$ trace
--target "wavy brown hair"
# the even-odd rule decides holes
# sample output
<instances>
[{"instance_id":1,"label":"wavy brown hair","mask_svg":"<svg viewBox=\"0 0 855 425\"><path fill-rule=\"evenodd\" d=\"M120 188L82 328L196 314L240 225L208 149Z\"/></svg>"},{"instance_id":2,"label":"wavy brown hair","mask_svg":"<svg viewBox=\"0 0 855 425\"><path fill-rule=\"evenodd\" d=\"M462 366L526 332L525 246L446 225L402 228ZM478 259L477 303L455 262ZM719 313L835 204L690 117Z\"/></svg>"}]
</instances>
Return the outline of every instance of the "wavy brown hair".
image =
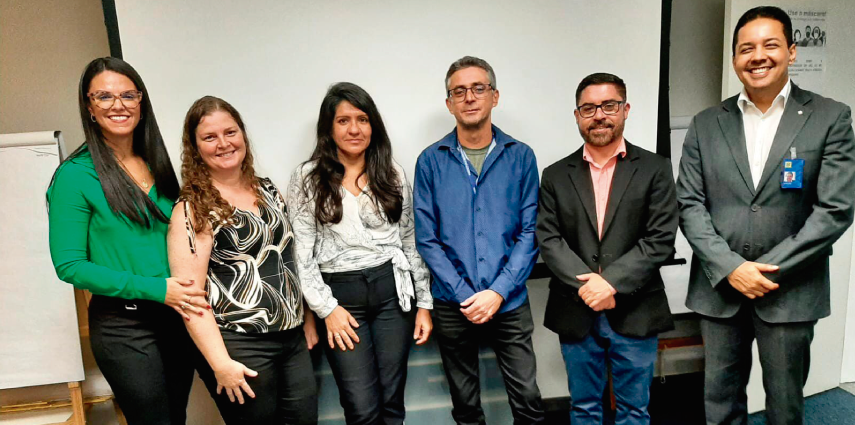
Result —
<instances>
[{"instance_id":1,"label":"wavy brown hair","mask_svg":"<svg viewBox=\"0 0 855 425\"><path fill-rule=\"evenodd\" d=\"M199 152L196 137L196 130L202 119L215 112L220 111L226 112L234 119L242 133L246 147L246 153L241 167L242 179L256 194L256 204L263 202L260 190L259 180L255 174L254 161L244 123L238 111L230 104L224 100L213 96L206 96L199 99L191 106L185 118L182 140L182 165L181 170L183 185L179 195L179 199L190 204L194 220L194 231L198 233L203 231L210 222L213 226L212 212L221 220L221 224L232 224L231 217L236 209L223 198L217 188L213 185L208 167L204 162Z\"/></svg>"}]
</instances>

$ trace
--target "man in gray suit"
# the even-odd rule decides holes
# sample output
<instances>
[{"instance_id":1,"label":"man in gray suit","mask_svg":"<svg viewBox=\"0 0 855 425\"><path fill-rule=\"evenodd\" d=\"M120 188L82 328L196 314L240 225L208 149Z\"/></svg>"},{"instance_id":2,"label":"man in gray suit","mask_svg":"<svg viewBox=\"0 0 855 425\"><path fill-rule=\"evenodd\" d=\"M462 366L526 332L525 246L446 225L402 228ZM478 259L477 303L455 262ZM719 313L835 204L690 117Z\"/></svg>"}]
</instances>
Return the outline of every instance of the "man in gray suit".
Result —
<instances>
[{"instance_id":1,"label":"man in gray suit","mask_svg":"<svg viewBox=\"0 0 855 425\"><path fill-rule=\"evenodd\" d=\"M803 387L808 375L810 348L816 321L830 314L829 258L833 244L852 223L855 180L855 144L849 106L801 89L789 80L787 68L797 57L788 13L774 7L759 7L746 12L737 23L733 39L733 67L743 86L742 93L698 114L692 121L684 144L677 187L681 229L695 252L691 267L687 306L702 315L701 329L706 348L705 401L707 424L747 424L747 384L752 361L751 344L757 338L766 394L767 424L802 424L804 420Z\"/></svg>"}]
</instances>

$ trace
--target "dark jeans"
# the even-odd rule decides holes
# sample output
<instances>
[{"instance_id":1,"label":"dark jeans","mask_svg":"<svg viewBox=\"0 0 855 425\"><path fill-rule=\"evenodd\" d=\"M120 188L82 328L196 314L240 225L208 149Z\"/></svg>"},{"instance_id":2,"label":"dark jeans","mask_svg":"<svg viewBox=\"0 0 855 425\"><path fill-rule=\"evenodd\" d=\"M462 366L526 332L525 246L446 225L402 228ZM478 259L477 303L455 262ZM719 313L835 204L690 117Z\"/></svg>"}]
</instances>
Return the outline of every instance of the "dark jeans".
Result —
<instances>
[{"instance_id":1,"label":"dark jeans","mask_svg":"<svg viewBox=\"0 0 855 425\"><path fill-rule=\"evenodd\" d=\"M611 366L617 410L615 425L650 425L650 417L648 410L650 391L658 345L658 337L636 338L620 335L611 328L605 314L601 313L596 319L590 334L580 341L562 341L561 348L567 371L569 388L572 402L571 421L574 425L603 424L603 395L607 381L607 360Z\"/></svg>"},{"instance_id":2,"label":"dark jeans","mask_svg":"<svg viewBox=\"0 0 855 425\"><path fill-rule=\"evenodd\" d=\"M485 324L477 325L470 322L460 311L458 306L435 300L433 314L434 334L438 344L446 377L449 383L453 406L452 415L457 424L485 424L485 418L480 399L479 364L479 345L483 342L491 345L497 357L498 365L503 376L515 425L541 423L545 421L540 392L536 382L536 366L531 337L533 326L530 308L528 301L517 309L496 315Z\"/></svg>"},{"instance_id":3,"label":"dark jeans","mask_svg":"<svg viewBox=\"0 0 855 425\"><path fill-rule=\"evenodd\" d=\"M705 408L707 424L748 424L746 388L752 364L752 342L756 337L762 371L763 384L766 394L766 416L768 425L799 425L804 423L804 398L803 389L808 376L810 361L810 345L813 338L816 321L791 323L767 323L758 317L750 303L746 303L734 317L723 319L702 316L701 327L705 352Z\"/></svg>"},{"instance_id":4,"label":"dark jeans","mask_svg":"<svg viewBox=\"0 0 855 425\"><path fill-rule=\"evenodd\" d=\"M209 364L199 355L200 361L197 368L202 379L215 402L225 422L230 425L245 424L316 424L318 420L318 400L312 364L302 327L289 330L265 333L241 333L221 328L221 333L230 358L259 373L256 377L246 377L247 382L255 394L255 399L244 395L244 404L230 401L225 390L217 394L217 381L214 373Z\"/></svg>"},{"instance_id":5,"label":"dark jeans","mask_svg":"<svg viewBox=\"0 0 855 425\"><path fill-rule=\"evenodd\" d=\"M196 355L196 349L187 333L181 317L167 305L151 301L123 299L94 295L89 306L89 321L91 345L96 362L111 387L117 401L130 425L169 425L184 424L186 419L186 408L193 377L193 359Z\"/></svg>"},{"instance_id":6,"label":"dark jeans","mask_svg":"<svg viewBox=\"0 0 855 425\"><path fill-rule=\"evenodd\" d=\"M355 329L360 341L353 350L329 349L323 320L319 324L320 345L324 345L330 365L339 389L341 405L344 409L347 425L403 424L405 415L404 394L407 372L407 361L413 337L416 308L404 313L399 305L393 270L390 262L379 266L359 271L323 274L324 281L331 289L340 306L347 310L360 325Z\"/></svg>"}]
</instances>

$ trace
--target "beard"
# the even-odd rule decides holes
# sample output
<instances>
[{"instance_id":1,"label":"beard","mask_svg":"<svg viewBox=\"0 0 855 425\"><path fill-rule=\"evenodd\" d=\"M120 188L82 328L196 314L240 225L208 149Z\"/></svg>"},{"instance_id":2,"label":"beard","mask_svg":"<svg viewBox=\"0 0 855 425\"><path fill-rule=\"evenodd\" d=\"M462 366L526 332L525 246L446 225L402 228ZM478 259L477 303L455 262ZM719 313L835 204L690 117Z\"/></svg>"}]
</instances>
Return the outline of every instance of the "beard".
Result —
<instances>
[{"instance_id":1,"label":"beard","mask_svg":"<svg viewBox=\"0 0 855 425\"><path fill-rule=\"evenodd\" d=\"M586 143L598 147L605 147L621 139L624 127L623 123L614 124L606 120L593 123L584 129L580 128L580 134ZM607 131L595 132L592 130L605 129Z\"/></svg>"}]
</instances>

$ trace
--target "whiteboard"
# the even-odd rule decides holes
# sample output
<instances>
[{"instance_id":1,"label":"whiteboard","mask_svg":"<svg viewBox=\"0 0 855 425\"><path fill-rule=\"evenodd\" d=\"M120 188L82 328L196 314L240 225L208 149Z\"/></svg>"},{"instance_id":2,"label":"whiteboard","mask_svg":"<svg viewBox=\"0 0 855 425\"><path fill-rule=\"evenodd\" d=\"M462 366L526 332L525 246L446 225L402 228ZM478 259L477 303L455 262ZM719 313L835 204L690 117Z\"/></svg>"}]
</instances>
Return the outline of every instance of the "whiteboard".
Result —
<instances>
[{"instance_id":1,"label":"whiteboard","mask_svg":"<svg viewBox=\"0 0 855 425\"><path fill-rule=\"evenodd\" d=\"M4 389L84 380L84 373L73 287L57 279L50 257L48 241L48 218L45 201L45 192L52 176L60 161L60 132L48 132L0 135L0 215L3 221L0 244L0 389Z\"/></svg>"}]
</instances>

